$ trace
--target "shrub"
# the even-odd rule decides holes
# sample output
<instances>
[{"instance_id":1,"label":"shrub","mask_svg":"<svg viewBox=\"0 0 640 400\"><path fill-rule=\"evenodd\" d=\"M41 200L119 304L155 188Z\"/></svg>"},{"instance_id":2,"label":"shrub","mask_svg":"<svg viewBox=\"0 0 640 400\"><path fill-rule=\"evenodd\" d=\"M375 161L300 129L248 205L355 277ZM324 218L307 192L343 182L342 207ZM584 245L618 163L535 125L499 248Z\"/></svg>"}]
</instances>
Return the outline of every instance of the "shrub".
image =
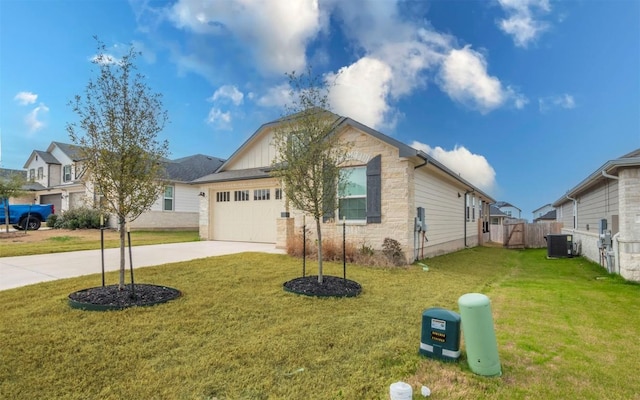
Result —
<instances>
[{"instance_id":1,"label":"shrub","mask_svg":"<svg viewBox=\"0 0 640 400\"><path fill-rule=\"evenodd\" d=\"M71 209L56 217L52 226L57 229L69 229L73 230L78 229L96 229L100 228L100 210L84 207ZM108 214L105 217L105 225L108 225ZM49 224L49 220L47 220L47 224Z\"/></svg>"},{"instance_id":2,"label":"shrub","mask_svg":"<svg viewBox=\"0 0 640 400\"><path fill-rule=\"evenodd\" d=\"M385 239L382 251L377 251L365 244L358 246L354 242L347 241L344 251L345 257L347 262L356 264L383 267L401 266L406 264L406 260L400 246L399 242L392 239ZM343 245L341 239L324 238L323 241L323 261L342 261L343 253ZM303 251L303 246L302 233L289 238L287 245L287 254L294 257L302 257ZM307 239L306 254L308 258L317 258L317 242Z\"/></svg>"},{"instance_id":3,"label":"shrub","mask_svg":"<svg viewBox=\"0 0 640 400\"><path fill-rule=\"evenodd\" d=\"M385 238L383 242L382 248L383 248L382 252L384 255L392 264L397 266L406 264L406 259L403 252L400 244L397 240L389 238Z\"/></svg>"},{"instance_id":4,"label":"shrub","mask_svg":"<svg viewBox=\"0 0 640 400\"><path fill-rule=\"evenodd\" d=\"M59 214L51 214L47 217L46 222L46 226L52 228L54 228L58 219Z\"/></svg>"}]
</instances>

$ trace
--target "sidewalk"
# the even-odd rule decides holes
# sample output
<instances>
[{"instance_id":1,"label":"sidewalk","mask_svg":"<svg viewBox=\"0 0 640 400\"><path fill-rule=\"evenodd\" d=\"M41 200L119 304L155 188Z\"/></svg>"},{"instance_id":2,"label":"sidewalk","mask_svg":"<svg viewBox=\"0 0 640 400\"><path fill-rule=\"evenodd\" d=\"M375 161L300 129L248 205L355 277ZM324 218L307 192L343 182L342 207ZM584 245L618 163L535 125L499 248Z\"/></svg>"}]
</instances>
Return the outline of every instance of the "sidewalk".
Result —
<instances>
[{"instance_id":1,"label":"sidewalk","mask_svg":"<svg viewBox=\"0 0 640 400\"><path fill-rule=\"evenodd\" d=\"M101 259L100 250L88 250L72 252L14 257L0 257L0 290L4 290L52 280L101 273ZM247 252L260 252L278 254L284 254L284 250L276 249L274 244L239 242L209 241L179 243L142 246L132 246L134 268L164 264L214 256ZM105 271L119 270L120 257L119 248L105 249ZM129 254L126 248L126 264L129 268Z\"/></svg>"}]
</instances>

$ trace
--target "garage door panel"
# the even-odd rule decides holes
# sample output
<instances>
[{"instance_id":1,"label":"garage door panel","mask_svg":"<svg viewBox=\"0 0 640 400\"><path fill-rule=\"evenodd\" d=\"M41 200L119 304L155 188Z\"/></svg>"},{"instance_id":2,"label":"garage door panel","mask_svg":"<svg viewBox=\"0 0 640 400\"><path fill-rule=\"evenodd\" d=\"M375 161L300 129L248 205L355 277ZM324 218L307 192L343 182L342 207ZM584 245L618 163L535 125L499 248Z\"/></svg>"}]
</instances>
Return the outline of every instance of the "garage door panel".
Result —
<instances>
[{"instance_id":1,"label":"garage door panel","mask_svg":"<svg viewBox=\"0 0 640 400\"><path fill-rule=\"evenodd\" d=\"M275 243L277 235L277 219L282 208L282 201L273 199L274 193L271 189L270 200L253 200L253 190L250 190L250 199L246 201L234 201L234 190L230 190L231 201L213 202L212 206L213 210L213 240L245 241L256 242Z\"/></svg>"}]
</instances>

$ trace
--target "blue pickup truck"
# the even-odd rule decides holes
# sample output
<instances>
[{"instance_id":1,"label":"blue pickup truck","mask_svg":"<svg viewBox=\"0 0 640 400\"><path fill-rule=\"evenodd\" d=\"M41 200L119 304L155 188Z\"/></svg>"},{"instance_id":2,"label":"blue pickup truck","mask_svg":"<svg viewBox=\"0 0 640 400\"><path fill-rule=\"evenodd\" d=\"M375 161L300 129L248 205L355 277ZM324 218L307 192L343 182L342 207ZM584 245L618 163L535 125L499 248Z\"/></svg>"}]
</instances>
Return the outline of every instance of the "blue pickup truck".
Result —
<instances>
[{"instance_id":1,"label":"blue pickup truck","mask_svg":"<svg viewBox=\"0 0 640 400\"><path fill-rule=\"evenodd\" d=\"M37 204L8 204L7 199L0 199L0 225L6 224L6 206L8 205L9 224L19 230L38 230L43 222L47 219L49 215L55 213L55 208L53 204L47 204L43 205Z\"/></svg>"}]
</instances>

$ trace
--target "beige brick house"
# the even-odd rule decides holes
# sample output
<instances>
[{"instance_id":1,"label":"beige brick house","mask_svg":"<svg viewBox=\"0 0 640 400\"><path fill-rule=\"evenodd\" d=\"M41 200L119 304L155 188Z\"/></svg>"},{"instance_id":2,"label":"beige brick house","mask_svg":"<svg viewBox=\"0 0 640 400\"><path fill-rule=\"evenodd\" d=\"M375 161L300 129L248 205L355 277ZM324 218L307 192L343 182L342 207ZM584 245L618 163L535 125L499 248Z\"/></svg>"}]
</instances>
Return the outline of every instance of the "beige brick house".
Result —
<instances>
[{"instance_id":1,"label":"beige brick house","mask_svg":"<svg viewBox=\"0 0 640 400\"><path fill-rule=\"evenodd\" d=\"M360 205L350 210L336 209L332 217L323 221L323 237L341 237L344 219L346 225L347 239L358 246L365 245L379 250L385 238L396 239L403 247L408 261L445 253L476 245L488 240L489 205L495 200L428 155L349 118L336 116L335 132L339 138L352 144L349 160L345 167L352 170L349 176L352 184L360 188L359 192L341 198L341 204ZM291 236L300 233L304 217L299 211L289 208L279 182L268 173L276 152L272 142L274 129L280 122L274 121L263 125L214 173L194 181L206 195L201 199L200 216L200 235L202 239L271 242L282 248ZM424 209L426 231L416 230L416 219L419 207ZM306 218L307 224L312 224L311 218Z\"/></svg>"},{"instance_id":2,"label":"beige brick house","mask_svg":"<svg viewBox=\"0 0 640 400\"><path fill-rule=\"evenodd\" d=\"M640 148L615 160L609 161L552 204L556 209L556 220L563 223L563 233L570 234L580 254L600 264L611 272L617 273L627 279L640 282Z\"/></svg>"}]
</instances>

